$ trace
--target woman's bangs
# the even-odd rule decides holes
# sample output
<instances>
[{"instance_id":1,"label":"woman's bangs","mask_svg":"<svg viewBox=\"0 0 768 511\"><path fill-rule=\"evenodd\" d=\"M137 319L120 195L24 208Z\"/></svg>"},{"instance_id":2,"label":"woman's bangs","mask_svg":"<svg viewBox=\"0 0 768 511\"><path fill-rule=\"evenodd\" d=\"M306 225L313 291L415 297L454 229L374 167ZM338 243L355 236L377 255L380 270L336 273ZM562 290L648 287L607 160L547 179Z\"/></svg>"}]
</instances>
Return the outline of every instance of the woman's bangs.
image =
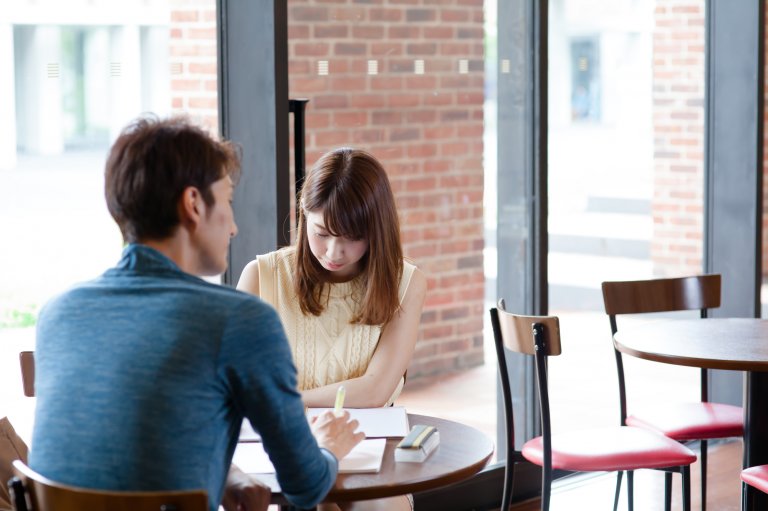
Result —
<instances>
[{"instance_id":1,"label":"woman's bangs","mask_svg":"<svg viewBox=\"0 0 768 511\"><path fill-rule=\"evenodd\" d=\"M323 220L327 231L332 235L336 237L342 237L353 240L359 240L366 236L368 228L368 220L365 206L356 202L354 197L341 197L341 194L333 194L329 199L323 210Z\"/></svg>"}]
</instances>

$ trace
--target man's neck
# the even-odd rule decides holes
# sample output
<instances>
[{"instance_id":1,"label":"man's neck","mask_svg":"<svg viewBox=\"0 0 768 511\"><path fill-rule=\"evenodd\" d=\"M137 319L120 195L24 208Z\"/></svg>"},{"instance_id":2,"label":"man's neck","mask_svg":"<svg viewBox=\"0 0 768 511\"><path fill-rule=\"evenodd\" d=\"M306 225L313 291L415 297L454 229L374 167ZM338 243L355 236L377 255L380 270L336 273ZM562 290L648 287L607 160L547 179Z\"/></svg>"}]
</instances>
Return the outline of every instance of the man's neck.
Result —
<instances>
[{"instance_id":1,"label":"man's neck","mask_svg":"<svg viewBox=\"0 0 768 511\"><path fill-rule=\"evenodd\" d=\"M200 276L199 267L199 263L196 251L191 246L189 240L185 239L183 234L177 232L177 234L165 239L145 239L138 242L156 250L166 256L178 266L182 271L196 276Z\"/></svg>"}]
</instances>

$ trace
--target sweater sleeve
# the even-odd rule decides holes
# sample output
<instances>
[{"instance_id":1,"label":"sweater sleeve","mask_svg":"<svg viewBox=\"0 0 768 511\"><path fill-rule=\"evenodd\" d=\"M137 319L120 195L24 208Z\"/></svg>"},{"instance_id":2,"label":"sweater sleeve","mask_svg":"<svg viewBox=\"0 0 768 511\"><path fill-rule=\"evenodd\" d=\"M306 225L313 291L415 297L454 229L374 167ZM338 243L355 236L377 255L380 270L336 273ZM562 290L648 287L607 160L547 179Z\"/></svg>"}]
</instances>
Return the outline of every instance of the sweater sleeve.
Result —
<instances>
[{"instance_id":1,"label":"sweater sleeve","mask_svg":"<svg viewBox=\"0 0 768 511\"><path fill-rule=\"evenodd\" d=\"M276 469L277 479L286 498L294 505L301 508L312 508L322 500L335 482L338 468L337 460L330 452L319 448L307 422L301 397L296 388L296 372L283 328L275 311L256 298L249 296L245 304L232 312L233 316L228 325L221 350L219 370L227 385L231 387L234 402L250 421L254 429L260 433L264 447Z\"/></svg>"}]
</instances>

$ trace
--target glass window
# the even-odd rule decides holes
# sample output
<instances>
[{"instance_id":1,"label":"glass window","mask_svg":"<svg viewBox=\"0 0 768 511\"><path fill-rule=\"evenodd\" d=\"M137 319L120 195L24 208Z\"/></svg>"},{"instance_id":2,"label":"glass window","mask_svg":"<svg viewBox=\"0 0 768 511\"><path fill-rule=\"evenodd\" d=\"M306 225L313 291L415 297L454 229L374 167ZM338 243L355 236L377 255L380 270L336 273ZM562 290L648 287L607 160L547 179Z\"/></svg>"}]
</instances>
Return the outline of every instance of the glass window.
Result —
<instances>
[{"instance_id":1,"label":"glass window","mask_svg":"<svg viewBox=\"0 0 768 511\"><path fill-rule=\"evenodd\" d=\"M103 172L108 148L123 126L146 111L162 116L182 111L215 132L217 127L216 47L215 2L148 0L139 4L106 2L12 0L0 13L0 175L0 283L0 345L4 348L0 373L9 377L0 384L0 401L12 409L7 411L23 433L32 415L33 400L22 398L17 353L23 349L33 349L35 320L42 304L75 283L93 278L118 262L123 246L121 234L106 208L103 189Z\"/></svg>"},{"instance_id":2,"label":"glass window","mask_svg":"<svg viewBox=\"0 0 768 511\"><path fill-rule=\"evenodd\" d=\"M617 380L608 317L604 314L600 282L682 276L702 273L704 96L705 47L704 1L630 0L606 3L589 0L550 1L549 134L549 279L550 313L561 316L564 355L551 361L553 428L570 425L566 417L579 416L582 423L615 424L619 420ZM698 370L624 357L630 408L636 408L656 400L660 394L677 401L698 400ZM648 317L621 318L618 322L620 330ZM581 405L589 395L590 413L586 415L569 407Z\"/></svg>"}]
</instances>

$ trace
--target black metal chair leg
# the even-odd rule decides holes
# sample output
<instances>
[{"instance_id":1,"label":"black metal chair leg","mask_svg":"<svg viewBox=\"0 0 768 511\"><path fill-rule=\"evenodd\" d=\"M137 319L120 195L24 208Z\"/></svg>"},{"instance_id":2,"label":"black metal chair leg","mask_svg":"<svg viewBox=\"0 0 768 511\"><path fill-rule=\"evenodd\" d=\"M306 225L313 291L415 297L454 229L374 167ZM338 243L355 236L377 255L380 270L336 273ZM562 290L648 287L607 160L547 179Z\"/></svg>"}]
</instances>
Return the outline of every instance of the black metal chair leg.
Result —
<instances>
[{"instance_id":1,"label":"black metal chair leg","mask_svg":"<svg viewBox=\"0 0 768 511\"><path fill-rule=\"evenodd\" d=\"M683 511L691 511L691 487L690 470L690 466L683 466L682 469L682 501L683 505L682 507Z\"/></svg>"},{"instance_id":2,"label":"black metal chair leg","mask_svg":"<svg viewBox=\"0 0 768 511\"><path fill-rule=\"evenodd\" d=\"M549 511L550 504L551 488L553 475L551 466L549 467L544 467L542 471L542 490L541 511Z\"/></svg>"},{"instance_id":3,"label":"black metal chair leg","mask_svg":"<svg viewBox=\"0 0 768 511\"><path fill-rule=\"evenodd\" d=\"M671 511L672 489L672 472L665 472L665 480L664 507L665 511Z\"/></svg>"},{"instance_id":4,"label":"black metal chair leg","mask_svg":"<svg viewBox=\"0 0 768 511\"><path fill-rule=\"evenodd\" d=\"M633 511L634 507L633 506L633 489L634 471L627 471L627 483L628 505L628 510Z\"/></svg>"},{"instance_id":5,"label":"black metal chair leg","mask_svg":"<svg viewBox=\"0 0 768 511\"><path fill-rule=\"evenodd\" d=\"M507 464L505 468L505 475L501 509L503 511L508 511L510 506L513 486L514 472L514 465L515 461L511 457L512 453L508 453Z\"/></svg>"},{"instance_id":6,"label":"black metal chair leg","mask_svg":"<svg viewBox=\"0 0 768 511\"><path fill-rule=\"evenodd\" d=\"M699 459L701 464L701 510L706 511L707 489L707 469L708 447L708 440L702 440L701 442L700 455Z\"/></svg>"},{"instance_id":7,"label":"black metal chair leg","mask_svg":"<svg viewBox=\"0 0 768 511\"><path fill-rule=\"evenodd\" d=\"M619 471L618 473L617 471L617 479L615 495L613 511L618 511L618 506L620 494L621 486L623 475L623 471Z\"/></svg>"}]
</instances>

